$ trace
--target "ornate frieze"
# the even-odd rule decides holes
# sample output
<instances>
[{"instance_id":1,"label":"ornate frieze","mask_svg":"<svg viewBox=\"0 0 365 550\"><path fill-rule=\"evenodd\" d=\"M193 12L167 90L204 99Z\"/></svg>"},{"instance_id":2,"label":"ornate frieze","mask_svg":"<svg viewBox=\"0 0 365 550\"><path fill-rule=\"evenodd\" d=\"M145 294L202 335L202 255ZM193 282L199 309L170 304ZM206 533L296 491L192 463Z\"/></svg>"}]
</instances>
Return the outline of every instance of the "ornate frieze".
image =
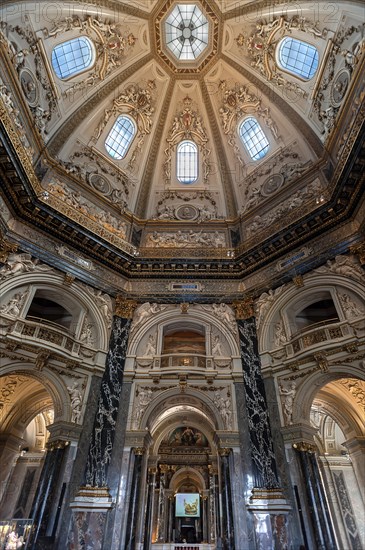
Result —
<instances>
[{"instance_id":1,"label":"ornate frieze","mask_svg":"<svg viewBox=\"0 0 365 550\"><path fill-rule=\"evenodd\" d=\"M58 158L59 162L71 176L79 178L93 189L99 193L107 200L118 207L122 212L127 209L130 190L135 186L135 182L124 173L120 168L105 161L96 149L77 142L73 153L69 156L67 161Z\"/></svg>"},{"instance_id":2,"label":"ornate frieze","mask_svg":"<svg viewBox=\"0 0 365 550\"><path fill-rule=\"evenodd\" d=\"M92 230L110 241L118 242L122 248L127 248L130 252L134 248L126 242L127 224L114 216L108 211L103 210L81 196L79 192L74 191L68 187L61 181L54 179L47 185L47 191L43 192L42 199L50 204L60 211L82 224L83 226L87 226Z\"/></svg>"},{"instance_id":3,"label":"ornate frieze","mask_svg":"<svg viewBox=\"0 0 365 550\"><path fill-rule=\"evenodd\" d=\"M157 232L149 233L146 237L146 248L153 248L202 248L207 247L222 248L226 247L226 237L224 232L215 231L211 232L201 230L197 231L190 230L188 231L182 231L180 230L175 232Z\"/></svg>"},{"instance_id":4,"label":"ornate frieze","mask_svg":"<svg viewBox=\"0 0 365 550\"><path fill-rule=\"evenodd\" d=\"M40 262L41 261L37 258L32 259L31 255L26 253L20 254L11 253L8 257L6 262L4 266L0 270L0 280L8 278L8 277L27 272L46 272L53 271L52 267L49 266Z\"/></svg>"},{"instance_id":5,"label":"ornate frieze","mask_svg":"<svg viewBox=\"0 0 365 550\"><path fill-rule=\"evenodd\" d=\"M324 188L318 177L312 182L308 184L303 188L297 191L278 205L265 214L255 216L252 222L246 227L246 234L249 238L261 231L266 230L270 227L281 222L285 219L285 224L288 224L289 219L293 221L302 215L304 208L309 209L313 209L313 201L316 205L316 199L323 195Z\"/></svg>"},{"instance_id":6,"label":"ornate frieze","mask_svg":"<svg viewBox=\"0 0 365 550\"><path fill-rule=\"evenodd\" d=\"M214 193L206 190L195 191L193 192L170 190L162 193L159 198L156 208L156 219L165 220L174 220L204 222L218 218L217 198Z\"/></svg>"},{"instance_id":7,"label":"ornate frieze","mask_svg":"<svg viewBox=\"0 0 365 550\"><path fill-rule=\"evenodd\" d=\"M34 151L29 141L21 119L20 120L19 111L14 104L11 92L0 77L0 120L5 122L5 113L10 117L10 122L13 126L13 130L16 134L29 160L31 161L34 155Z\"/></svg>"}]
</instances>

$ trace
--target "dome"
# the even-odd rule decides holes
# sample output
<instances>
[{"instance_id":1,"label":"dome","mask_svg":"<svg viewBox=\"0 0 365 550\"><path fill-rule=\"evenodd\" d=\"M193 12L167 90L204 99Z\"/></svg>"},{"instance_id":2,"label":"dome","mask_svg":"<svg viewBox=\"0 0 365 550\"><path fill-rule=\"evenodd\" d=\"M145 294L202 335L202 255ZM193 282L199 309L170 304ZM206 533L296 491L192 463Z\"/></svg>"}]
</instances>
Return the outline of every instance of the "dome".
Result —
<instances>
[{"instance_id":1,"label":"dome","mask_svg":"<svg viewBox=\"0 0 365 550\"><path fill-rule=\"evenodd\" d=\"M29 8L25 16L10 1L0 29L2 96L5 158L3 168L9 173L9 161L17 175L5 177L2 194L15 219L10 231L29 223L39 234L39 239L29 238L19 228L19 237L28 253L35 249L52 263L85 280L88 276L87 260L104 287L115 293L126 289L137 293L142 280L149 279L151 293L170 296L173 282L190 285L186 292L193 300L195 292L209 301L209 295L217 290L217 278L226 280L222 294L256 293L300 274L340 252L333 239L334 228L342 224L344 248L361 240L358 232L362 189L361 156L363 108L364 34L362 2L336 4L336 13L329 17L326 4L304 3L289 10L279 5L209 1L137 0L132 4L122 2L97 5L52 4L36 13ZM47 244L44 234L52 235L68 250L61 254Z\"/></svg>"}]
</instances>

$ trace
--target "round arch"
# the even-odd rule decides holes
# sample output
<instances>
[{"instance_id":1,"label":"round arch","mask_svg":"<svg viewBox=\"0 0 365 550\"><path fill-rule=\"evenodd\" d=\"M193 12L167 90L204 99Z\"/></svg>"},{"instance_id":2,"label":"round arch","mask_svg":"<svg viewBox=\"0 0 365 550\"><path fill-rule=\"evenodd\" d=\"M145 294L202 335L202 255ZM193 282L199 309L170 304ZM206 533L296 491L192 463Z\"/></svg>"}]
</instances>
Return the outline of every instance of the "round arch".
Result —
<instances>
[{"instance_id":1,"label":"round arch","mask_svg":"<svg viewBox=\"0 0 365 550\"><path fill-rule=\"evenodd\" d=\"M1 370L1 376L12 375L23 375L35 380L43 386L45 390L44 394L49 396L53 404L54 410L54 421L65 421L70 422L71 418L71 410L70 397L65 384L55 373L46 367L41 372L36 370L33 363L9 363L8 365L4 365ZM24 413L23 407L19 403L19 414L14 417L10 423L4 421L3 428L6 429L16 425L19 416ZM40 412L40 410L36 410L31 418L29 418L28 422Z\"/></svg>"},{"instance_id":2,"label":"round arch","mask_svg":"<svg viewBox=\"0 0 365 550\"><path fill-rule=\"evenodd\" d=\"M298 388L294 401L292 422L294 424L302 422L310 422L310 411L314 400L322 388L331 382L343 378L356 378L364 380L364 376L360 366L349 365L337 365L331 366L329 372L316 372L309 375ZM354 421L353 417L347 415L346 419L352 427L358 431L358 435L363 435L358 423ZM343 422L338 422L339 426L345 427Z\"/></svg>"},{"instance_id":3,"label":"round arch","mask_svg":"<svg viewBox=\"0 0 365 550\"><path fill-rule=\"evenodd\" d=\"M338 307L338 311L342 313L342 308L338 301L336 293L338 289L346 290L356 295L361 302L364 303L362 296L365 287L358 282L342 275L327 273L325 274L317 273L304 277L305 285L299 289L293 284L289 284L278 294L277 298L272 301L260 322L259 339L259 348L261 352L266 351L272 351L274 344L272 329L279 318L284 318L284 322L288 323L285 313L289 308L301 301L304 308L305 301L309 304L313 296L313 292L328 292L332 289L332 295L335 303Z\"/></svg>"},{"instance_id":4,"label":"round arch","mask_svg":"<svg viewBox=\"0 0 365 550\"><path fill-rule=\"evenodd\" d=\"M142 339L154 328L161 331L166 327L172 324L177 324L183 320L185 322L195 323L205 327L210 332L213 327L224 336L228 344L231 357L240 357L240 351L235 336L229 328L212 313L208 311L191 307L186 315L175 309L164 310L153 315L144 321L142 326L132 327L128 353L130 355L136 355L138 346Z\"/></svg>"},{"instance_id":5,"label":"round arch","mask_svg":"<svg viewBox=\"0 0 365 550\"><path fill-rule=\"evenodd\" d=\"M27 272L19 274L4 280L0 286L0 290L3 300L6 301L6 296L18 288L26 286L31 288L35 291L38 287L44 290L48 289L53 293L60 293L64 297L68 297L74 304L78 304L85 314L89 312L91 319L94 323L96 334L95 340L99 349L104 350L108 350L109 334L108 322L102 312L95 297L92 293L87 291L86 286L82 286L74 282L70 287L63 284L63 278L59 273L46 271L48 272ZM33 296L31 295L28 300Z\"/></svg>"}]
</instances>

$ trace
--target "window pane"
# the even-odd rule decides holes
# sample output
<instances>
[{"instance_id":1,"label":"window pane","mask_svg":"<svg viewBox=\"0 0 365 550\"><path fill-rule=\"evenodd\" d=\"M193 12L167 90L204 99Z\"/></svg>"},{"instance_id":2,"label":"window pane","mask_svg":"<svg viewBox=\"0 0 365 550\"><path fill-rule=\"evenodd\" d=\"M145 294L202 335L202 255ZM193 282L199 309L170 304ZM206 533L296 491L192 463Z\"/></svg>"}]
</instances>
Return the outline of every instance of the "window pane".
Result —
<instances>
[{"instance_id":1,"label":"window pane","mask_svg":"<svg viewBox=\"0 0 365 550\"><path fill-rule=\"evenodd\" d=\"M247 150L252 160L259 160L265 156L269 149L269 143L261 127L255 118L249 117L243 121L239 128L239 132L241 139Z\"/></svg>"},{"instance_id":2,"label":"window pane","mask_svg":"<svg viewBox=\"0 0 365 550\"><path fill-rule=\"evenodd\" d=\"M119 116L114 124L105 141L105 147L110 156L117 160L123 159L126 155L135 134L135 126L132 120L126 116Z\"/></svg>"},{"instance_id":3,"label":"window pane","mask_svg":"<svg viewBox=\"0 0 365 550\"><path fill-rule=\"evenodd\" d=\"M61 43L53 49L51 59L53 68L56 74L60 79L64 79L79 73L91 66L94 60L93 49L91 41L86 37L80 37Z\"/></svg>"},{"instance_id":4,"label":"window pane","mask_svg":"<svg viewBox=\"0 0 365 550\"><path fill-rule=\"evenodd\" d=\"M318 49L311 45L296 39L286 37L281 42L279 46L279 62L283 68L295 75L296 75L308 80L313 77L318 67L319 56L318 55Z\"/></svg>"},{"instance_id":5,"label":"window pane","mask_svg":"<svg viewBox=\"0 0 365 550\"><path fill-rule=\"evenodd\" d=\"M182 183L188 184L192 183L196 181L198 177L198 151L197 147L195 143L190 141L185 141L180 143L177 149L177 179Z\"/></svg>"}]
</instances>

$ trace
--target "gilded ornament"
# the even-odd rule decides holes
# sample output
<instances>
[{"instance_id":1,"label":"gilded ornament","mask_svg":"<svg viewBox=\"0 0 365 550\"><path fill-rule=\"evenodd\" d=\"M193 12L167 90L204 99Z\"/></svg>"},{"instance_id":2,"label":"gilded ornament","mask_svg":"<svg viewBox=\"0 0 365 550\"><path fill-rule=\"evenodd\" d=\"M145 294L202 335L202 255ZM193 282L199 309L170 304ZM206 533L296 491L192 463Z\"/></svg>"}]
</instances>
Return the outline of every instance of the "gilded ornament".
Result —
<instances>
[{"instance_id":1,"label":"gilded ornament","mask_svg":"<svg viewBox=\"0 0 365 550\"><path fill-rule=\"evenodd\" d=\"M249 319L249 318L254 316L255 315L254 308L254 303L253 299L250 297L242 301L237 301L233 302L233 307L235 311L237 320L242 319Z\"/></svg>"},{"instance_id":2,"label":"gilded ornament","mask_svg":"<svg viewBox=\"0 0 365 550\"><path fill-rule=\"evenodd\" d=\"M133 317L134 311L137 306L137 302L133 300L129 300L125 299L122 295L117 295L117 296L115 300L115 315L119 316L120 317L130 319Z\"/></svg>"},{"instance_id":3,"label":"gilded ornament","mask_svg":"<svg viewBox=\"0 0 365 550\"><path fill-rule=\"evenodd\" d=\"M12 243L4 238L2 237L1 236L0 243L0 262L5 263L7 261L9 254L17 252L18 248L18 246L16 243Z\"/></svg>"}]
</instances>

